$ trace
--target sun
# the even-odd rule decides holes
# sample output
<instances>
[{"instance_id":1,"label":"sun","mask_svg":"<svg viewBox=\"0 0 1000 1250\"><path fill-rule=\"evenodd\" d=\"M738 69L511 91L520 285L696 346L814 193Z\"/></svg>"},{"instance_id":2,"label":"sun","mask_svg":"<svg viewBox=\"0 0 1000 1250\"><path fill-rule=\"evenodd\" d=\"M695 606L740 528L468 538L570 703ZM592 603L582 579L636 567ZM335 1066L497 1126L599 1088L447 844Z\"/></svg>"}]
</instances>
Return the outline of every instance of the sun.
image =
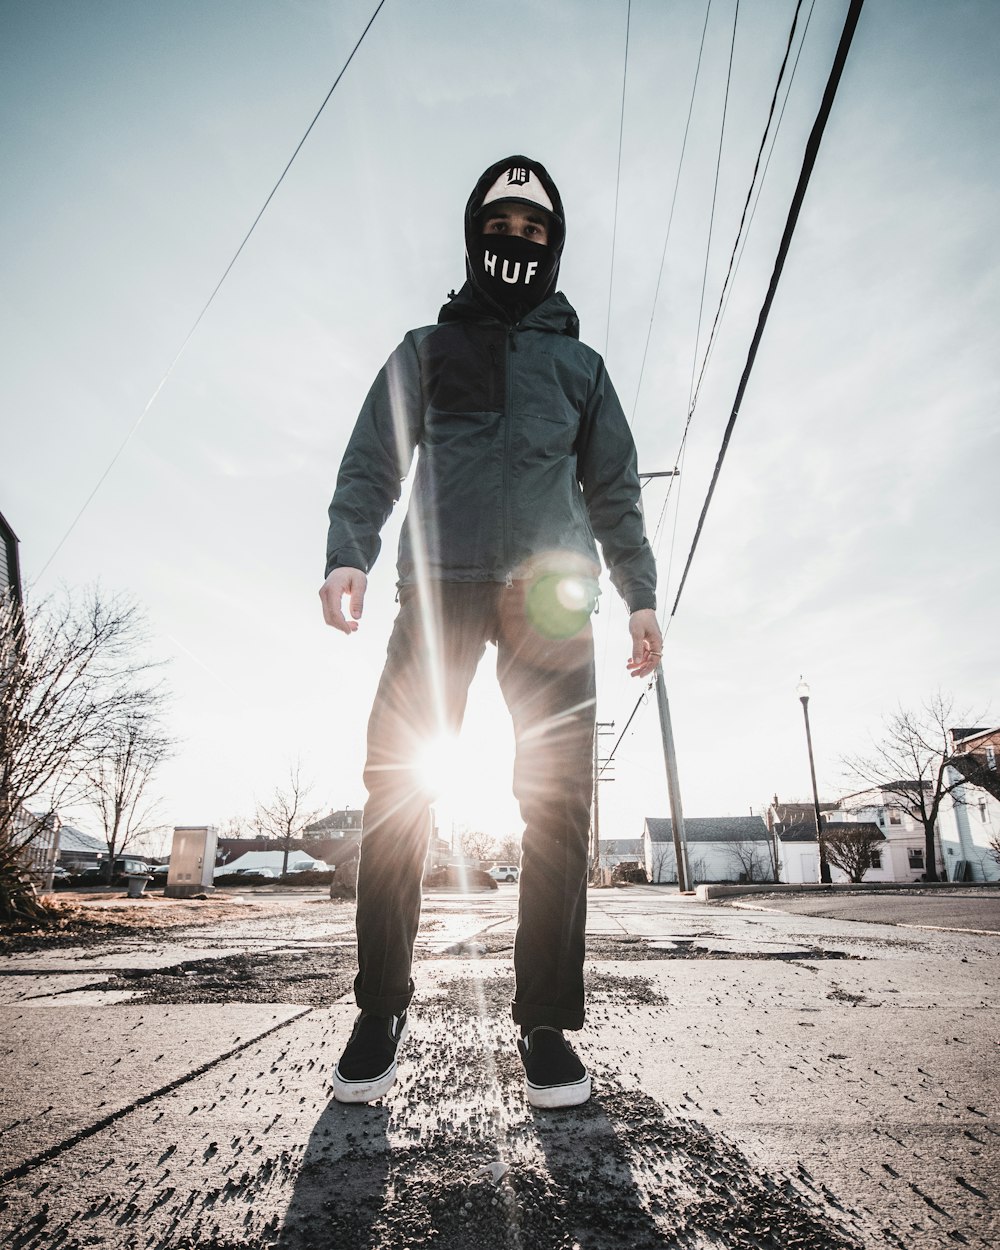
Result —
<instances>
[{"instance_id":1,"label":"sun","mask_svg":"<svg viewBox=\"0 0 1000 1250\"><path fill-rule=\"evenodd\" d=\"M463 734L460 738L446 734L430 739L420 751L415 763L418 778L432 795L442 835L447 837L450 827L477 829L499 839L520 832L520 819L511 790L512 755L508 744L502 741L483 741L477 736Z\"/></svg>"}]
</instances>

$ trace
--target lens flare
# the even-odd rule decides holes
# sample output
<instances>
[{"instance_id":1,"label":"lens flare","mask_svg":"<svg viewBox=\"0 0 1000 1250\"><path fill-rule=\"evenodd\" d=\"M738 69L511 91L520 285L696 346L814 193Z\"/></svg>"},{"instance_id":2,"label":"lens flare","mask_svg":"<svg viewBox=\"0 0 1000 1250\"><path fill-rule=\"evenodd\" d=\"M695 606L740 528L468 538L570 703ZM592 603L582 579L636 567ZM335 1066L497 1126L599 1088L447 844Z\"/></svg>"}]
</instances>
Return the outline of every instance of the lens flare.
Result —
<instances>
[{"instance_id":1,"label":"lens flare","mask_svg":"<svg viewBox=\"0 0 1000 1250\"><path fill-rule=\"evenodd\" d=\"M530 587L526 596L526 613L534 629L543 637L551 639L567 639L573 637L584 628L596 604L598 589L595 578L573 573L550 572L538 577Z\"/></svg>"}]
</instances>

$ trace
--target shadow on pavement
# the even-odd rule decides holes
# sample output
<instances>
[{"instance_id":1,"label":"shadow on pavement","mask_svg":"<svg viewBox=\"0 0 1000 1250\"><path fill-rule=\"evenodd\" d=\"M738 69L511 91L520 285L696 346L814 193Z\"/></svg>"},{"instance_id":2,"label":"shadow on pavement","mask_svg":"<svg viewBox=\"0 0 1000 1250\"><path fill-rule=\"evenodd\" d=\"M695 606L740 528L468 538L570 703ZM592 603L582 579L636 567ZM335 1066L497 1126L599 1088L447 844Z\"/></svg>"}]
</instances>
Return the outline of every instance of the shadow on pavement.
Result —
<instances>
[{"instance_id":1,"label":"shadow on pavement","mask_svg":"<svg viewBox=\"0 0 1000 1250\"><path fill-rule=\"evenodd\" d=\"M487 1132L428 1130L410 1144L386 1143L389 1114L381 1108L340 1108L334 1103L319 1120L306 1149L277 1244L284 1250L401 1250L426 1245L442 1250L650 1250L656 1247L780 1250L856 1250L862 1243L838 1226L843 1215L821 1196L811 1194L805 1173L795 1182L767 1175L733 1143L696 1120L671 1118L653 1098L604 1081L600 1092L585 1106L565 1111L530 1112L498 1139ZM483 1160L491 1157L508 1168L498 1181L483 1168Z\"/></svg>"}]
</instances>

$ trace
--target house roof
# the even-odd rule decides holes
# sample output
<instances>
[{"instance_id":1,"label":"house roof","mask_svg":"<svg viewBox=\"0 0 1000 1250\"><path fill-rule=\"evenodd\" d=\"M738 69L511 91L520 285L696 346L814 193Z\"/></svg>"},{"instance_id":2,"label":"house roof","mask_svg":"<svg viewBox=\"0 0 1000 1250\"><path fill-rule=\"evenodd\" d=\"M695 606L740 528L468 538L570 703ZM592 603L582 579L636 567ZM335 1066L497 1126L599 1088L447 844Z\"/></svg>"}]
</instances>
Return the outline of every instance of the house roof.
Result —
<instances>
[{"instance_id":1,"label":"house roof","mask_svg":"<svg viewBox=\"0 0 1000 1250\"><path fill-rule=\"evenodd\" d=\"M712 817L706 818L686 817L683 821L687 843L766 841L770 838L762 816L740 816L736 817ZM656 818L646 817L645 827L652 841L659 842L673 840L672 818Z\"/></svg>"},{"instance_id":2,"label":"house roof","mask_svg":"<svg viewBox=\"0 0 1000 1250\"><path fill-rule=\"evenodd\" d=\"M644 839L638 838L631 839L611 838L601 839L601 848L607 850L613 847L613 853L619 855L640 854Z\"/></svg>"},{"instance_id":3,"label":"house roof","mask_svg":"<svg viewBox=\"0 0 1000 1250\"><path fill-rule=\"evenodd\" d=\"M108 851L108 845L106 841L84 832L68 823L61 823L59 833L59 853L72 852L79 852L96 853L106 855Z\"/></svg>"},{"instance_id":4,"label":"house roof","mask_svg":"<svg viewBox=\"0 0 1000 1250\"><path fill-rule=\"evenodd\" d=\"M884 834L878 825L873 822L827 821L823 822L825 830L835 833L847 831L868 836L878 840L885 840ZM816 843L815 823L810 825L797 824L784 831L779 830L778 835L782 842L809 843Z\"/></svg>"},{"instance_id":5,"label":"house roof","mask_svg":"<svg viewBox=\"0 0 1000 1250\"><path fill-rule=\"evenodd\" d=\"M816 808L814 803L802 802L772 803L769 812L770 824L778 834L803 826L811 833L815 831ZM838 805L834 802L819 802L820 813L834 811Z\"/></svg>"},{"instance_id":6,"label":"house roof","mask_svg":"<svg viewBox=\"0 0 1000 1250\"><path fill-rule=\"evenodd\" d=\"M843 808L849 801L877 795L885 795L896 796L914 791L919 787L928 790L932 789L930 780L908 779L902 778L898 780L867 788L845 796L840 800L838 806ZM859 807L880 805L874 802L867 804L858 804Z\"/></svg>"},{"instance_id":7,"label":"house roof","mask_svg":"<svg viewBox=\"0 0 1000 1250\"><path fill-rule=\"evenodd\" d=\"M815 827L815 822L808 824L804 822L800 822L786 828L776 828L776 832L782 843L790 842L799 843L817 843Z\"/></svg>"}]
</instances>

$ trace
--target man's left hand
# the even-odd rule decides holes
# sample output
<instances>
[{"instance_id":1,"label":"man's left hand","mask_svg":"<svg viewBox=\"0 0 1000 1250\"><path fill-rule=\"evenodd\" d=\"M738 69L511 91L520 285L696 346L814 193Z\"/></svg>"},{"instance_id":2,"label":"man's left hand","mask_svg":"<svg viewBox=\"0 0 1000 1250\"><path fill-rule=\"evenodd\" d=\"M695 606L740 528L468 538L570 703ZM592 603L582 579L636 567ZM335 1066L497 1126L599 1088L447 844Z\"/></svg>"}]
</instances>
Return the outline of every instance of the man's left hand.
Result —
<instances>
[{"instance_id":1,"label":"man's left hand","mask_svg":"<svg viewBox=\"0 0 1000 1250\"><path fill-rule=\"evenodd\" d=\"M655 669L662 656L663 642L655 611L651 609L642 609L632 613L629 620L629 629L632 640L632 657L626 662L631 676L642 678L649 676Z\"/></svg>"}]
</instances>

